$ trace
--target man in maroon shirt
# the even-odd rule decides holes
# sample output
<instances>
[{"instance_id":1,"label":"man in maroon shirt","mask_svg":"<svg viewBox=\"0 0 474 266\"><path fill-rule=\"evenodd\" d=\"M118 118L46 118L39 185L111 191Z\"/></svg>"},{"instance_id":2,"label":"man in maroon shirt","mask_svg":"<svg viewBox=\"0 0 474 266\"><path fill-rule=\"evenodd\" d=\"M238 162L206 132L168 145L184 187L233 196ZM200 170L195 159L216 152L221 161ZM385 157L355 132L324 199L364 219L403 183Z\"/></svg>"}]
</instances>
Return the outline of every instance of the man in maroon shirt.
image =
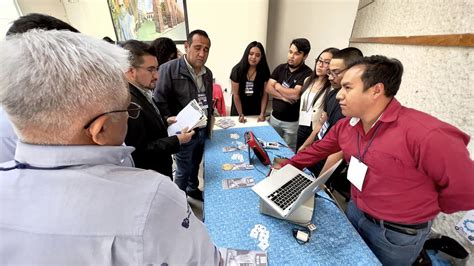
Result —
<instances>
[{"instance_id":1,"label":"man in maroon shirt","mask_svg":"<svg viewBox=\"0 0 474 266\"><path fill-rule=\"evenodd\" d=\"M338 92L337 97L343 113L347 118L339 121L321 141L317 141L282 165L289 163L299 168L303 168L313 164L333 153L343 150L345 161L349 162L348 178L352 185L351 189L352 199L349 203L347 211L348 218L375 254L384 265L411 265L419 254L428 236L432 222L439 212L451 213L464 210L474 209L474 164L466 147L471 138L458 129L425 113L402 106L394 97L400 86L403 69L401 62L381 56L370 56L350 65L342 80L342 89Z\"/></svg>"}]
</instances>

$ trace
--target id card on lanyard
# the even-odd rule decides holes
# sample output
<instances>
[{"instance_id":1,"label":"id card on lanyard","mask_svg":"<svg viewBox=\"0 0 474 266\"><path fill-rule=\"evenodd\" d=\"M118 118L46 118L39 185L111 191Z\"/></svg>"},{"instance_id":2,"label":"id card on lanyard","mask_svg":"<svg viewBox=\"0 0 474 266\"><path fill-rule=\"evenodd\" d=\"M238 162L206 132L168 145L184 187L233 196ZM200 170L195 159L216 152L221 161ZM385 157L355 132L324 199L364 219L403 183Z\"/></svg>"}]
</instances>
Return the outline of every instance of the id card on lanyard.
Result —
<instances>
[{"instance_id":1,"label":"id card on lanyard","mask_svg":"<svg viewBox=\"0 0 474 266\"><path fill-rule=\"evenodd\" d=\"M203 109L207 109L209 107L208 104L207 97L205 92L201 93L198 93L198 100L197 98L198 103L201 107Z\"/></svg>"},{"instance_id":2,"label":"id card on lanyard","mask_svg":"<svg viewBox=\"0 0 474 266\"><path fill-rule=\"evenodd\" d=\"M254 91L253 89L254 85L254 82L252 81L246 81L245 90L245 95L248 96L249 96L253 95Z\"/></svg>"},{"instance_id":3,"label":"id card on lanyard","mask_svg":"<svg viewBox=\"0 0 474 266\"><path fill-rule=\"evenodd\" d=\"M312 106L313 102L312 100L310 104L310 98L314 99L315 95L314 94L312 98L312 93L309 91L306 92L306 97L302 96L301 105L301 109L299 115L299 125L304 126L311 126L312 120L313 109Z\"/></svg>"},{"instance_id":4,"label":"id card on lanyard","mask_svg":"<svg viewBox=\"0 0 474 266\"><path fill-rule=\"evenodd\" d=\"M368 168L368 167L364 162L364 158L376 135L381 123L379 123L376 128L373 135L367 144L362 154L361 155L360 148L360 135L358 131L357 136L357 153L358 151L357 157L351 156L348 170L347 175L348 180L361 192L363 185Z\"/></svg>"}]
</instances>

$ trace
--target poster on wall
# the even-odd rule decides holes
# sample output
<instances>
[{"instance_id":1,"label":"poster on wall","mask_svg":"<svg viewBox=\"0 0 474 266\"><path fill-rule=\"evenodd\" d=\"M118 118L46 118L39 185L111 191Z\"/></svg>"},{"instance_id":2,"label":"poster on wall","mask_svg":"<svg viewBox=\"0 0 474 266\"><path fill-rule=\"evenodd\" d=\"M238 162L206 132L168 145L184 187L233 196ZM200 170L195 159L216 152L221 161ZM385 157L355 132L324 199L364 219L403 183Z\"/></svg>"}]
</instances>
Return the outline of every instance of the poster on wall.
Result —
<instances>
[{"instance_id":1,"label":"poster on wall","mask_svg":"<svg viewBox=\"0 0 474 266\"><path fill-rule=\"evenodd\" d=\"M118 42L133 39L144 41L152 41L157 38L162 37L167 37L173 40L177 43L184 43L189 30L188 26L186 6L186 0L107 0L116 36Z\"/></svg>"}]
</instances>

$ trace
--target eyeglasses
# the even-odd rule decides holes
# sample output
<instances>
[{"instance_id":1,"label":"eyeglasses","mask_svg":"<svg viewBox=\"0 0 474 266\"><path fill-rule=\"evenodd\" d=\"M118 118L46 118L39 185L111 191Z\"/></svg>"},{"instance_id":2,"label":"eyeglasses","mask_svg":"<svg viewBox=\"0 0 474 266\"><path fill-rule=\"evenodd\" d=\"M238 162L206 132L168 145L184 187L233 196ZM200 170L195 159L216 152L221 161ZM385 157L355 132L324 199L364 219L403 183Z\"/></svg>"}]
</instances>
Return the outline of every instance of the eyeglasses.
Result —
<instances>
[{"instance_id":1,"label":"eyeglasses","mask_svg":"<svg viewBox=\"0 0 474 266\"><path fill-rule=\"evenodd\" d=\"M134 66L132 66L136 68L140 68L144 69L152 74L159 71L159 66L155 67L152 66L148 67Z\"/></svg>"},{"instance_id":2,"label":"eyeglasses","mask_svg":"<svg viewBox=\"0 0 474 266\"><path fill-rule=\"evenodd\" d=\"M93 118L90 122L85 125L84 128L85 129L89 128L91 124L101 116L113 113L124 112L128 112L128 117L132 119L137 119L139 116L140 112L142 108L141 106L133 102L130 102L130 104L128 108L127 109L110 111L108 112L102 113Z\"/></svg>"},{"instance_id":3,"label":"eyeglasses","mask_svg":"<svg viewBox=\"0 0 474 266\"><path fill-rule=\"evenodd\" d=\"M345 71L347 70L345 69L343 69L336 72L337 71L332 71L328 69L327 77L328 75L328 77L331 76L335 78L337 77Z\"/></svg>"},{"instance_id":4,"label":"eyeglasses","mask_svg":"<svg viewBox=\"0 0 474 266\"><path fill-rule=\"evenodd\" d=\"M324 66L328 66L330 63L330 61L325 61L320 58L316 58L318 59L315 59L315 63L317 64L319 63L323 65Z\"/></svg>"}]
</instances>

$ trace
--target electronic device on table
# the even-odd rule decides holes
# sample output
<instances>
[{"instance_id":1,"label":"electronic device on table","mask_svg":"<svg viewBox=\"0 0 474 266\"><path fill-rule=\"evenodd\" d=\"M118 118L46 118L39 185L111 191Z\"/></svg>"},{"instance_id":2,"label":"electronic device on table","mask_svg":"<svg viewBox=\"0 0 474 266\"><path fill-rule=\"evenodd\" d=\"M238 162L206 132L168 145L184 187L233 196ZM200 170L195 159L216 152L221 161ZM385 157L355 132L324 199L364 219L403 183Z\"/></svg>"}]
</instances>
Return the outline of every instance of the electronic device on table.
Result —
<instances>
[{"instance_id":1,"label":"electronic device on table","mask_svg":"<svg viewBox=\"0 0 474 266\"><path fill-rule=\"evenodd\" d=\"M250 150L254 150L253 151L262 164L266 165L270 165L270 159L267 153L263 147L262 146L260 142L255 136L252 131L248 131L244 133L244 137L246 142L248 146L249 164L251 164L250 159Z\"/></svg>"},{"instance_id":2,"label":"electronic device on table","mask_svg":"<svg viewBox=\"0 0 474 266\"><path fill-rule=\"evenodd\" d=\"M301 224L307 224L311 222L314 209L314 195L320 185L323 185L333 173L342 160L342 158L329 169L323 173L318 178L314 178L293 166L289 164L276 171L273 171L271 175L252 187L252 190L257 193L260 198L260 212L267 215L282 219L288 220L294 223Z\"/></svg>"}]
</instances>

